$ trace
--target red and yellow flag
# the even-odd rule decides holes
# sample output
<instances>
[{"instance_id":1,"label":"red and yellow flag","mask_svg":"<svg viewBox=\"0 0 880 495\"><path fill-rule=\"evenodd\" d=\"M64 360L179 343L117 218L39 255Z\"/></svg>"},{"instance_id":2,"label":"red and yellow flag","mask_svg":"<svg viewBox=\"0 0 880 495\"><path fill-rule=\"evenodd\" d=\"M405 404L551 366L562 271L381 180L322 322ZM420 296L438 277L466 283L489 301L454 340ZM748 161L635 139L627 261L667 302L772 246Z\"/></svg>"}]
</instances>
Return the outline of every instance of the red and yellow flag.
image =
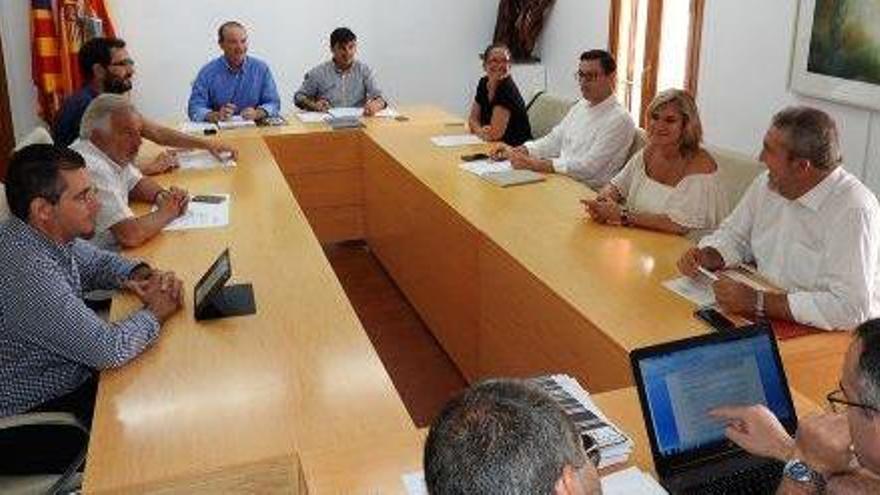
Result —
<instances>
[{"instance_id":1,"label":"red and yellow flag","mask_svg":"<svg viewBox=\"0 0 880 495\"><path fill-rule=\"evenodd\" d=\"M32 69L33 79L38 91L38 114L51 124L60 108L63 98L79 89L82 84L82 79L77 60L79 49L86 40L99 36L114 36L114 30L109 18L104 0L32 0Z\"/></svg>"}]
</instances>

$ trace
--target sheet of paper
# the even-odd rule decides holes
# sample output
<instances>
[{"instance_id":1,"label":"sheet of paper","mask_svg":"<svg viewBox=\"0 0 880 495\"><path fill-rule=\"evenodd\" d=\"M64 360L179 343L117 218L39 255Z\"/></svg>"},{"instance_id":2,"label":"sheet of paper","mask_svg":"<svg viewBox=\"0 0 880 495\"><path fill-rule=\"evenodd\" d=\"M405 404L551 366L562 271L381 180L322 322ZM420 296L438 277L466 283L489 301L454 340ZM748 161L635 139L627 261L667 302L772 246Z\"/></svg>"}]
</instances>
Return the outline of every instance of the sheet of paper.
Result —
<instances>
[{"instance_id":1,"label":"sheet of paper","mask_svg":"<svg viewBox=\"0 0 880 495\"><path fill-rule=\"evenodd\" d=\"M481 139L475 135L471 134L461 134L459 135L449 135L435 136L429 139L437 146L442 147L456 147L484 143Z\"/></svg>"},{"instance_id":2,"label":"sheet of paper","mask_svg":"<svg viewBox=\"0 0 880 495\"><path fill-rule=\"evenodd\" d=\"M602 491L603 495L663 495L668 493L652 476L634 467L629 468L606 476L601 479Z\"/></svg>"},{"instance_id":3,"label":"sheet of paper","mask_svg":"<svg viewBox=\"0 0 880 495\"><path fill-rule=\"evenodd\" d=\"M318 123L323 122L330 118L330 114L325 112L300 112L295 114L300 121L304 123Z\"/></svg>"},{"instance_id":4,"label":"sheet of paper","mask_svg":"<svg viewBox=\"0 0 880 495\"><path fill-rule=\"evenodd\" d=\"M697 281L685 276L668 280L661 284L668 289L693 302L698 306L705 306L715 304L715 297L711 285Z\"/></svg>"},{"instance_id":5,"label":"sheet of paper","mask_svg":"<svg viewBox=\"0 0 880 495\"><path fill-rule=\"evenodd\" d=\"M176 152L176 156L181 169L186 170L198 170L218 168L225 168L237 166L236 161L231 159L225 160L221 160L216 157L207 150L186 150Z\"/></svg>"},{"instance_id":6,"label":"sheet of paper","mask_svg":"<svg viewBox=\"0 0 880 495\"><path fill-rule=\"evenodd\" d=\"M487 173L496 172L501 172L513 170L513 168L509 161L476 160L476 161L461 163L459 166L461 169L479 176Z\"/></svg>"},{"instance_id":7,"label":"sheet of paper","mask_svg":"<svg viewBox=\"0 0 880 495\"><path fill-rule=\"evenodd\" d=\"M182 132L192 134L196 134L203 135L205 130L210 130L217 131L218 127L216 124L208 122L184 122L179 125L178 129Z\"/></svg>"},{"instance_id":8,"label":"sheet of paper","mask_svg":"<svg viewBox=\"0 0 880 495\"><path fill-rule=\"evenodd\" d=\"M391 107L387 107L374 114L375 117L390 118L394 118L399 116L401 114L397 110Z\"/></svg>"},{"instance_id":9,"label":"sheet of paper","mask_svg":"<svg viewBox=\"0 0 880 495\"><path fill-rule=\"evenodd\" d=\"M252 127L256 126L255 120L244 120L241 116L237 115L226 121L222 121L217 124L220 129L232 129L244 127Z\"/></svg>"},{"instance_id":10,"label":"sheet of paper","mask_svg":"<svg viewBox=\"0 0 880 495\"><path fill-rule=\"evenodd\" d=\"M421 471L413 472L402 475L402 479L407 495L428 495L428 493L424 478L424 472Z\"/></svg>"},{"instance_id":11,"label":"sheet of paper","mask_svg":"<svg viewBox=\"0 0 880 495\"><path fill-rule=\"evenodd\" d=\"M336 107L332 108L328 111L331 116L335 118L355 118L363 116L363 108L357 107Z\"/></svg>"},{"instance_id":12,"label":"sheet of paper","mask_svg":"<svg viewBox=\"0 0 880 495\"><path fill-rule=\"evenodd\" d=\"M229 224L229 210L230 194L211 194L213 195L226 197L224 202L216 204L190 201L186 213L165 226L164 230L169 231L224 227Z\"/></svg>"}]
</instances>

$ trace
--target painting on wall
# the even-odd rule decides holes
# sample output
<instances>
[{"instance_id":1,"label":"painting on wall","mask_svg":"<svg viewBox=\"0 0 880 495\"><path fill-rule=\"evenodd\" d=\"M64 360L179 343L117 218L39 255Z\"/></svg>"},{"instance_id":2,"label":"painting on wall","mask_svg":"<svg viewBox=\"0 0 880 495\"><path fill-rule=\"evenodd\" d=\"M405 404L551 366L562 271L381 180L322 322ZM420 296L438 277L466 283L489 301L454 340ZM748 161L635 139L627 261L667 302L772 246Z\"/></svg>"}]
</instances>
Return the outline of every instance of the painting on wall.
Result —
<instances>
[{"instance_id":1,"label":"painting on wall","mask_svg":"<svg viewBox=\"0 0 880 495\"><path fill-rule=\"evenodd\" d=\"M794 56L791 74L791 87L793 91L807 95L880 110L880 0L799 0Z\"/></svg>"}]
</instances>

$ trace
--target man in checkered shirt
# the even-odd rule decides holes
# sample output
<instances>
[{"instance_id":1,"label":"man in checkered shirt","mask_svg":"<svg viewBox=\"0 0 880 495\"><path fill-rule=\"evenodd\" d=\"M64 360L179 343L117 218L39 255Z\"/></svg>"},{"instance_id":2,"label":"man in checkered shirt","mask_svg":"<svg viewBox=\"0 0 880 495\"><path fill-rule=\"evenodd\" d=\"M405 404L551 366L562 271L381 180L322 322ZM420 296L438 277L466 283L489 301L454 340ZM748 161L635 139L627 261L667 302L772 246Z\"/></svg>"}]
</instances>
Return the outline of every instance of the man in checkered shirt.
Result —
<instances>
[{"instance_id":1,"label":"man in checkered shirt","mask_svg":"<svg viewBox=\"0 0 880 495\"><path fill-rule=\"evenodd\" d=\"M96 383L95 371L124 365L138 355L157 338L161 323L178 310L182 302L182 282L171 273L152 269L148 266L99 249L82 240L93 235L99 205L82 157L74 151L51 145L30 145L13 155L6 179L6 194L12 217L0 227L0 417L31 411L73 411L85 425L90 424L95 401ZM143 308L116 323L106 323L84 304L82 294L95 289L124 289L135 293L144 304ZM24 442L19 438L0 437L0 472L16 472L16 467L41 469L46 453L26 452L46 447L46 443L57 449L57 438Z\"/></svg>"}]
</instances>

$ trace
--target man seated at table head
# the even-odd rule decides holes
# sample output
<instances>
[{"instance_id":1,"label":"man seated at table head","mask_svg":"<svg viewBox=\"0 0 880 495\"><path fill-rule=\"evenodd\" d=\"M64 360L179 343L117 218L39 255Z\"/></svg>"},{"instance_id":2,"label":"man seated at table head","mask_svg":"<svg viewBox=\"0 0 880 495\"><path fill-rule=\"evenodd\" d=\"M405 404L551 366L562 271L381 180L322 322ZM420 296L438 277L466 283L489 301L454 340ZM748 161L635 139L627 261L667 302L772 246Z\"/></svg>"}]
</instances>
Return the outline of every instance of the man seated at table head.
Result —
<instances>
[{"instance_id":1,"label":"man seated at table head","mask_svg":"<svg viewBox=\"0 0 880 495\"><path fill-rule=\"evenodd\" d=\"M858 327L845 357L839 389L827 395L833 413L811 416L800 420L795 439L791 438L770 410L761 405L717 408L711 414L727 422L727 437L752 454L778 459L787 463L778 494L880 494L880 320L871 320Z\"/></svg>"},{"instance_id":2,"label":"man seated at table head","mask_svg":"<svg viewBox=\"0 0 880 495\"><path fill-rule=\"evenodd\" d=\"M81 90L66 98L53 128L53 136L55 143L67 146L79 137L81 120L84 112L93 99L102 94L129 94L135 73L134 62L127 51L125 42L117 38L92 38L83 44L78 55L80 70L84 79L84 84ZM158 124L148 119L143 119L142 137L161 145L171 147L204 149L221 158L229 153L236 154L234 149L219 142L198 138ZM155 159L137 164L145 174L156 174L165 172L179 165L173 152L162 152Z\"/></svg>"},{"instance_id":3,"label":"man seated at table head","mask_svg":"<svg viewBox=\"0 0 880 495\"><path fill-rule=\"evenodd\" d=\"M880 315L880 293L877 286L880 263L880 211L876 197L855 177L843 168L837 129L833 119L823 111L807 107L790 107L776 113L765 135L760 159L769 169L755 179L735 209L714 233L702 239L699 246L686 251L678 263L680 271L689 277L701 277L700 268L711 271L753 262L762 276L782 291L777 292L761 291L723 275L713 285L716 300L724 311L743 315L792 321L825 329L851 329L866 319Z\"/></svg>"},{"instance_id":4,"label":"man seated at table head","mask_svg":"<svg viewBox=\"0 0 880 495\"><path fill-rule=\"evenodd\" d=\"M103 94L94 99L85 112L81 128L81 137L70 146L82 155L92 179L100 207L97 217L96 232L93 242L104 249L127 248L139 246L161 232L162 228L185 212L188 202L188 195L185 190L174 187L166 190L149 177L144 177L133 164L140 148L143 119L131 103L123 95ZM136 216L129 207L129 200L156 205L155 211Z\"/></svg>"},{"instance_id":5,"label":"man seated at table head","mask_svg":"<svg viewBox=\"0 0 880 495\"><path fill-rule=\"evenodd\" d=\"M157 338L161 324L181 307L182 283L172 273L155 270L146 265L97 248L84 240L95 233L95 217L100 206L82 157L73 150L54 145L33 144L15 153L11 159L6 178L6 197L13 216L0 227L0 358L0 417L32 410L62 410L75 413L83 421L90 422L95 390L93 371L121 366L137 356ZM82 294L91 290L121 288L131 291L145 304L142 308L113 323L104 321L83 303Z\"/></svg>"},{"instance_id":6,"label":"man seated at table head","mask_svg":"<svg viewBox=\"0 0 880 495\"><path fill-rule=\"evenodd\" d=\"M601 493L598 471L598 449L594 446L589 450L594 456L588 456L581 438L572 422L561 408L545 393L521 380L501 379L484 381L468 389L447 403L432 424L424 450L424 472L428 492L433 495L494 494L572 494L597 495Z\"/></svg>"},{"instance_id":7,"label":"man seated at table head","mask_svg":"<svg viewBox=\"0 0 880 495\"><path fill-rule=\"evenodd\" d=\"M576 76L583 98L574 105L560 123L545 136L516 147L504 145L493 152L495 159L509 159L513 167L538 171L566 174L596 190L605 186L624 165L635 133L635 126L630 115L617 101L614 92L616 73L616 62L611 54L603 50L590 50L581 54Z\"/></svg>"},{"instance_id":8,"label":"man seated at table head","mask_svg":"<svg viewBox=\"0 0 880 495\"><path fill-rule=\"evenodd\" d=\"M298 107L306 110L323 112L335 107L363 107L365 115L370 116L383 109L387 106L370 67L355 58L357 50L357 37L348 27L339 27L332 32L330 38L331 60L315 67L307 73L301 86L294 95L294 102Z\"/></svg>"},{"instance_id":9,"label":"man seated at table head","mask_svg":"<svg viewBox=\"0 0 880 495\"><path fill-rule=\"evenodd\" d=\"M244 26L236 21L227 21L218 28L218 42L223 55L211 61L200 70L193 84L188 106L188 114L190 119L197 122L204 121L214 122L225 121L238 116L245 120L258 120L268 117L277 116L280 110L280 100L272 74L266 63L254 57L247 55L248 47L248 35Z\"/></svg>"}]
</instances>

